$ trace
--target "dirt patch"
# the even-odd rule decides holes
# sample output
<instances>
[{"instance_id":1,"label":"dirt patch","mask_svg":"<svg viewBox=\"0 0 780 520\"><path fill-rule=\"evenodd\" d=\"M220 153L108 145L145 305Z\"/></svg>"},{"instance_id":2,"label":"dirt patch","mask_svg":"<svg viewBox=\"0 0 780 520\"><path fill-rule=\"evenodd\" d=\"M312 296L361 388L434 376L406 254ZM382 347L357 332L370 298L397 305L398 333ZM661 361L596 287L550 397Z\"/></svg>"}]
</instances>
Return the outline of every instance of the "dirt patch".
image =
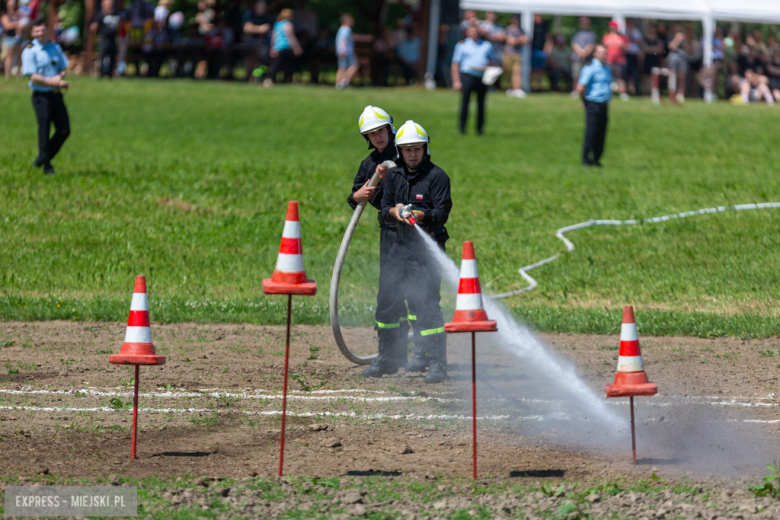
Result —
<instances>
[{"instance_id":1,"label":"dirt patch","mask_svg":"<svg viewBox=\"0 0 780 520\"><path fill-rule=\"evenodd\" d=\"M278 468L284 329L270 326L178 324L152 327L157 351L169 357L165 366L141 368L139 459L129 461L131 369L108 365L108 355L119 351L125 332L124 324L49 322L41 323L5 323L0 326L0 475L32 476L45 472L63 476L96 477L116 473L136 477L191 474L222 478L275 475ZM297 377L291 380L285 474L305 476L370 475L379 473L406 476L467 475L471 472L470 359L458 340L452 339L449 380L441 385L426 385L420 375L399 375L368 380L335 349L329 327L297 326L293 329L290 367ZM508 403L492 396L526 396L538 391L522 363L506 364L506 355L484 345L478 353L480 416L494 418L480 420L478 457L480 474L504 478L592 480L619 476L635 480L670 471L675 464L640 456L640 465L631 466L629 445L596 451L583 450L568 433L553 425L542 432L529 425L549 408L549 403ZM661 390L660 399L714 399L717 403L740 402L749 405L729 408L730 420L775 421L778 415L780 343L777 339L746 341L733 339L641 338L646 368ZM574 366L598 395L615 376L618 336L539 335ZM375 334L369 329L344 330L347 343L366 354L375 348ZM777 433L778 423L760 422L748 426L768 434Z\"/></svg>"}]
</instances>

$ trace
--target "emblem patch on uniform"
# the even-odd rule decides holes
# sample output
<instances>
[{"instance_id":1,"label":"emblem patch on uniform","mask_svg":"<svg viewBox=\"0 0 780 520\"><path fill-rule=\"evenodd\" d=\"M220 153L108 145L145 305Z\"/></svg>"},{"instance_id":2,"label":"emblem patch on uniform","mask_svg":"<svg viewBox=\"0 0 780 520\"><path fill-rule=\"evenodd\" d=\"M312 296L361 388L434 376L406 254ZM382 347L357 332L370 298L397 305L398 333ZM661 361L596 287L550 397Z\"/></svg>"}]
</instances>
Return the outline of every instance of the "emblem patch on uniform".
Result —
<instances>
[{"instance_id":1,"label":"emblem patch on uniform","mask_svg":"<svg viewBox=\"0 0 780 520\"><path fill-rule=\"evenodd\" d=\"M416 200L423 200L423 195L421 194L416 194Z\"/></svg>"}]
</instances>

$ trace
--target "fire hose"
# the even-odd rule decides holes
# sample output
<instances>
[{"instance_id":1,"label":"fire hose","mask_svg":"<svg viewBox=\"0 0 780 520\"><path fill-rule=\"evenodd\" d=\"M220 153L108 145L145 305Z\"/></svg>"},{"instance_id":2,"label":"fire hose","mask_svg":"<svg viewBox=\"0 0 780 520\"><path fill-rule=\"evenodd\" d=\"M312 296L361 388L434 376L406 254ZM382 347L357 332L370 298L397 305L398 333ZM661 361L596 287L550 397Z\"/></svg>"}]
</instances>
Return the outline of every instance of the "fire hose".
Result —
<instances>
[{"instance_id":1,"label":"fire hose","mask_svg":"<svg viewBox=\"0 0 780 520\"><path fill-rule=\"evenodd\" d=\"M565 236L566 233L593 226L618 226L656 223L706 214L720 213L728 211L743 211L763 209L780 208L780 202L772 202L770 203L756 203L714 207L645 219L619 220L590 220L561 228L556 231L556 237L563 241L567 249L565 253L560 253L520 268L519 273L530 285L524 288L490 296L494 299L501 299L520 294L532 290L538 286L538 282L527 273L532 270L552 262L566 254L573 252L575 248L574 244Z\"/></svg>"},{"instance_id":2,"label":"fire hose","mask_svg":"<svg viewBox=\"0 0 780 520\"><path fill-rule=\"evenodd\" d=\"M338 293L342 270L349 246L358 223L367 203L365 201L358 204L348 225L340 246L333 272L330 291L330 314L332 331L339 350L351 362L361 365L368 365L377 355L360 356L353 353L346 344L341 331L338 314ZM375 187L380 181L379 175L375 172L368 183L368 187ZM386 170L396 166L393 161L385 161L380 166Z\"/></svg>"}]
</instances>

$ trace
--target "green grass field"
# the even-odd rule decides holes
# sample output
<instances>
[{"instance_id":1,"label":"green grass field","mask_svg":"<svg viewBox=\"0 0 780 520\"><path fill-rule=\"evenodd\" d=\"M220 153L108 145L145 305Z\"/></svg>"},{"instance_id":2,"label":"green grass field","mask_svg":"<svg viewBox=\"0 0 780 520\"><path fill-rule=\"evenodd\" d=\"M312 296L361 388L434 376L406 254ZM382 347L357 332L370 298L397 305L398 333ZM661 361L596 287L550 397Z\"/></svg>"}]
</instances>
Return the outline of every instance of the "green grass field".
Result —
<instances>
[{"instance_id":1,"label":"green grass field","mask_svg":"<svg viewBox=\"0 0 780 520\"><path fill-rule=\"evenodd\" d=\"M397 124L413 117L432 135L432 158L451 176L454 206L449 224L449 256L458 261L462 240L475 240L483 288L493 293L526 286L516 269L564 250L554 230L592 218L643 218L712 206L780 200L778 108L690 102L683 107L653 106L646 100L613 103L604 169L583 169L579 164L583 117L577 102L567 96L541 95L520 101L498 93L489 97L487 136L456 134L457 94L444 91L354 89L341 93L329 88L279 87L269 90L239 84L143 80L102 82L77 78L67 97L73 133L55 162L59 174L49 179L30 165L35 155L35 126L28 90L21 81L0 84L3 127L0 151L0 318L7 320L70 319L125 320L135 274L148 275L153 321L179 321L279 323L284 319L284 298L262 295L261 280L273 271L287 200L300 200L306 268L320 288L316 298L296 298L296 322L328 323L327 300L333 262L351 211L345 201L353 176L367 149L357 130L357 119L365 104L378 104L395 116ZM641 333L758 336L779 335L780 209L701 216L668 223L619 228L592 228L571 233L577 251L532 273L540 282L537 290L505 301L517 314L541 330L606 333L618 330L622 305L635 304ZM350 323L370 323L378 273L378 237L372 209L364 218L350 251L340 296Z\"/></svg>"}]
</instances>

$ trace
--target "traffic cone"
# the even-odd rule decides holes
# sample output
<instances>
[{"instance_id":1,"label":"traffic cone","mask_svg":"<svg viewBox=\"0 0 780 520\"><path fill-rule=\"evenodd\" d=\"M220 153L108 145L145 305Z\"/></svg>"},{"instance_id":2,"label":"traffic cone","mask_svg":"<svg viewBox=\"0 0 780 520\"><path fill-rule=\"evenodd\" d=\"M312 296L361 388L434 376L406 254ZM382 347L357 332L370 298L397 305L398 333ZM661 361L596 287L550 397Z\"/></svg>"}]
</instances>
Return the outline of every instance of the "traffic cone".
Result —
<instances>
[{"instance_id":1,"label":"traffic cone","mask_svg":"<svg viewBox=\"0 0 780 520\"><path fill-rule=\"evenodd\" d=\"M137 275L129 316L125 339L119 354L113 354L109 356L109 363L113 364L136 365L164 365L167 358L156 354L151 335L147 292L145 276Z\"/></svg>"},{"instance_id":2,"label":"traffic cone","mask_svg":"<svg viewBox=\"0 0 780 520\"><path fill-rule=\"evenodd\" d=\"M657 384L649 382L643 366L643 361L639 344L635 320L632 306L625 306L624 310L619 352L618 367L614 383L606 386L607 398L620 397L651 396L657 394Z\"/></svg>"},{"instance_id":3,"label":"traffic cone","mask_svg":"<svg viewBox=\"0 0 780 520\"><path fill-rule=\"evenodd\" d=\"M266 294L288 294L311 295L316 294L316 285L314 281L307 278L304 267L300 225L297 201L289 201L282 237L281 244L275 268L271 278L263 280L263 289Z\"/></svg>"},{"instance_id":4,"label":"traffic cone","mask_svg":"<svg viewBox=\"0 0 780 520\"><path fill-rule=\"evenodd\" d=\"M483 302L476 260L472 241L464 241L459 284L456 302L456 308L452 321L445 324L445 332L488 332L497 330L496 321L489 320L483 306Z\"/></svg>"}]
</instances>

